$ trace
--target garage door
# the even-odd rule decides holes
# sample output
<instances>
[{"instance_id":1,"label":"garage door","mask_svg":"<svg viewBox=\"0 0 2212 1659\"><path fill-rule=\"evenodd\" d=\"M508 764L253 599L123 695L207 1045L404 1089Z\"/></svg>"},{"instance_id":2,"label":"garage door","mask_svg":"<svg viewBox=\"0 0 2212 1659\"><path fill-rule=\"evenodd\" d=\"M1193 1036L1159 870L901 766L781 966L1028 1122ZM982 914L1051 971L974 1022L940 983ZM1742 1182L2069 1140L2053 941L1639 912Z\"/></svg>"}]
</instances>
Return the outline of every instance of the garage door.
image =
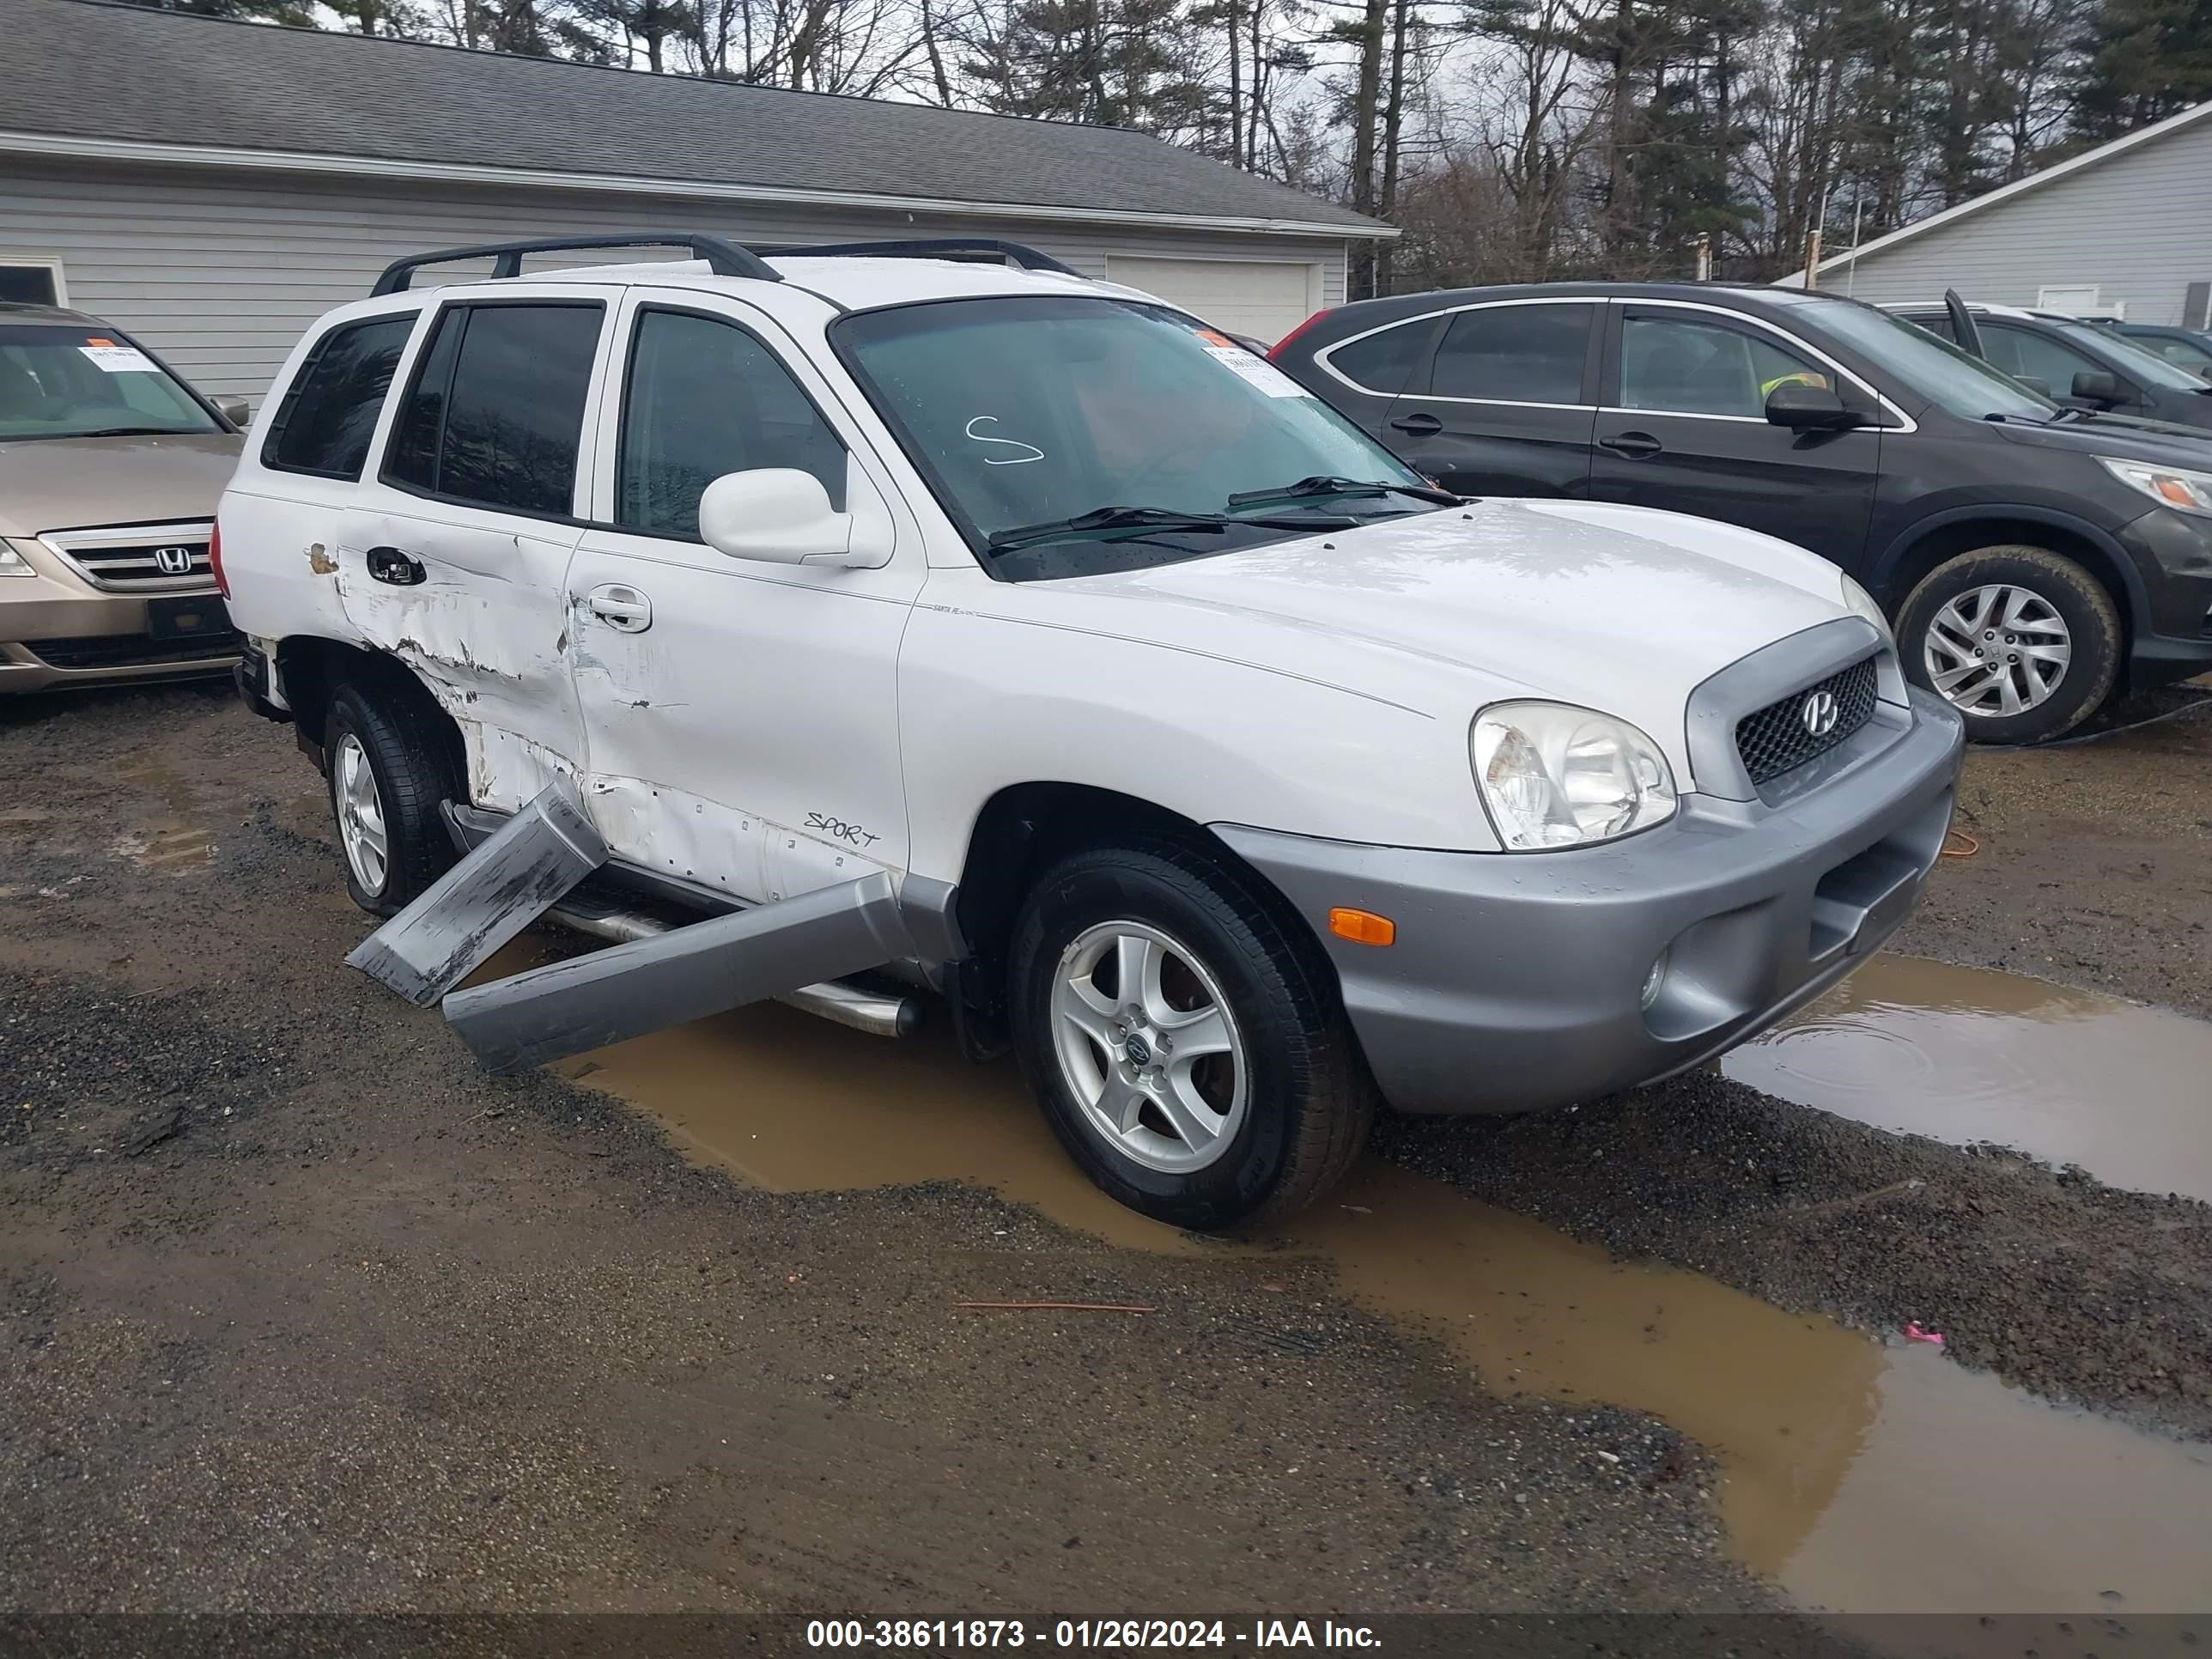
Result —
<instances>
[{"instance_id":1,"label":"garage door","mask_svg":"<svg viewBox=\"0 0 2212 1659\"><path fill-rule=\"evenodd\" d=\"M1170 258L1109 255L1107 263L1108 279L1146 291L1224 330L1273 343L1302 323L1319 305L1319 266L1309 262Z\"/></svg>"}]
</instances>

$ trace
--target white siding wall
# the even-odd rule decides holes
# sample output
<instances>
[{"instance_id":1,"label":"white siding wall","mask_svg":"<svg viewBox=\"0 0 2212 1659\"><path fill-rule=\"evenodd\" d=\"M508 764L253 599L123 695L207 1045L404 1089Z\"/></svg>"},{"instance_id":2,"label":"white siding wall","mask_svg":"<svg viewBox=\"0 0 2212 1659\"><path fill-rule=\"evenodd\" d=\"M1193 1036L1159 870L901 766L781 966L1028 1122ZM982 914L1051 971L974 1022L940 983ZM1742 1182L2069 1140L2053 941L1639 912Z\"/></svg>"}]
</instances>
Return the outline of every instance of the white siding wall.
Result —
<instances>
[{"instance_id":1,"label":"white siding wall","mask_svg":"<svg viewBox=\"0 0 2212 1659\"><path fill-rule=\"evenodd\" d=\"M1322 303L1343 301L1346 252L1341 241L994 219L969 220L578 193L459 189L225 172L25 165L10 157L0 174L0 263L14 253L61 260L70 303L136 333L210 396L260 396L292 343L324 310L365 295L376 273L393 258L439 246L550 235L685 228L754 243L967 234L1024 241L1087 274L1103 277L1109 252L1167 257L1308 260L1322 264ZM586 256L568 255L538 263L574 264Z\"/></svg>"},{"instance_id":2,"label":"white siding wall","mask_svg":"<svg viewBox=\"0 0 2212 1659\"><path fill-rule=\"evenodd\" d=\"M1821 273L1821 288L1878 303L1938 299L1951 286L1969 300L2033 307L2044 287L2096 285L2105 303L2124 300L2130 321L2179 323L2188 283L2212 280L2212 120L2205 120L1864 258L1852 272L1840 266Z\"/></svg>"}]
</instances>

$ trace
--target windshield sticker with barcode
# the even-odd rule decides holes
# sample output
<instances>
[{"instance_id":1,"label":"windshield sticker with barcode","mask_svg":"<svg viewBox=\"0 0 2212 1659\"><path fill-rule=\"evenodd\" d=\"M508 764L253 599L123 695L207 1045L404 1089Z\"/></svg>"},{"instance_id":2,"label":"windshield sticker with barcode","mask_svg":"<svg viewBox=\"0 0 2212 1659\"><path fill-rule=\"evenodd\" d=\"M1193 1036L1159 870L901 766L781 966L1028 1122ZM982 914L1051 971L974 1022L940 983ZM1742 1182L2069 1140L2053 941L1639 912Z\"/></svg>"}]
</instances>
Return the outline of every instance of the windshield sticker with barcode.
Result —
<instances>
[{"instance_id":1,"label":"windshield sticker with barcode","mask_svg":"<svg viewBox=\"0 0 2212 1659\"><path fill-rule=\"evenodd\" d=\"M133 347L108 344L105 345L82 345L78 348L81 353L102 371L112 374L131 372L156 373L155 365L143 352Z\"/></svg>"},{"instance_id":2,"label":"windshield sticker with barcode","mask_svg":"<svg viewBox=\"0 0 2212 1659\"><path fill-rule=\"evenodd\" d=\"M1203 345L1206 353L1272 398L1304 398L1312 396L1305 388L1261 358L1236 345Z\"/></svg>"}]
</instances>

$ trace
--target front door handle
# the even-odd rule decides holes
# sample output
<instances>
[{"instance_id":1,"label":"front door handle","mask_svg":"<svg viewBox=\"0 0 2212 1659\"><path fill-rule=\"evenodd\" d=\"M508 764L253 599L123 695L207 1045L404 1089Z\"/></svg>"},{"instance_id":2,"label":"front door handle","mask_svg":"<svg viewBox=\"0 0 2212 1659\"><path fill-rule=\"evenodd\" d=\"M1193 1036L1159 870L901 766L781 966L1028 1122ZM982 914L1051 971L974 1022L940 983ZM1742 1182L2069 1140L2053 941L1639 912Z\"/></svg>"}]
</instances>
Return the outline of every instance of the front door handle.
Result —
<instances>
[{"instance_id":1,"label":"front door handle","mask_svg":"<svg viewBox=\"0 0 2212 1659\"><path fill-rule=\"evenodd\" d=\"M641 633L651 627L652 611L649 600L639 591L627 585L608 584L593 588L586 596L586 603L592 613L616 631L629 634Z\"/></svg>"},{"instance_id":2,"label":"front door handle","mask_svg":"<svg viewBox=\"0 0 2212 1659\"><path fill-rule=\"evenodd\" d=\"M1632 457L1648 456L1660 452L1662 447L1661 441L1649 433L1632 430L1601 437L1597 441L1600 445L1625 456Z\"/></svg>"},{"instance_id":3,"label":"front door handle","mask_svg":"<svg viewBox=\"0 0 2212 1659\"><path fill-rule=\"evenodd\" d=\"M1423 436L1433 435L1443 430L1443 423L1436 416L1424 412L1416 412L1392 420L1389 423L1395 428L1412 435Z\"/></svg>"},{"instance_id":4,"label":"front door handle","mask_svg":"<svg viewBox=\"0 0 2212 1659\"><path fill-rule=\"evenodd\" d=\"M400 586L420 585L426 579L427 570L420 562L400 550L387 544L368 548L364 555L367 571L371 579L380 583Z\"/></svg>"}]
</instances>

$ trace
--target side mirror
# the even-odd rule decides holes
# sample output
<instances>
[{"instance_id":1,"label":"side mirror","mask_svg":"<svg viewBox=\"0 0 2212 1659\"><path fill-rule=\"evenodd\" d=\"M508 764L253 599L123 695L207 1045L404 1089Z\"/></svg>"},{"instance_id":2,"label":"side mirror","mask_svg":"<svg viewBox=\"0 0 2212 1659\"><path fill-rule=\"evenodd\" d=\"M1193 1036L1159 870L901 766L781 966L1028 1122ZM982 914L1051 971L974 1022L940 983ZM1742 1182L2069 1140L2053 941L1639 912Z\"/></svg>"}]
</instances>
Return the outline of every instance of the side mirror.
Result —
<instances>
[{"instance_id":1,"label":"side mirror","mask_svg":"<svg viewBox=\"0 0 2212 1659\"><path fill-rule=\"evenodd\" d=\"M251 422L251 405L245 399L232 399L219 403L216 407L223 417L235 426L244 429Z\"/></svg>"},{"instance_id":2,"label":"side mirror","mask_svg":"<svg viewBox=\"0 0 2212 1659\"><path fill-rule=\"evenodd\" d=\"M2107 405L2121 402L2121 393L2116 375L2109 370L2078 370L2072 378L2071 396L2075 399Z\"/></svg>"},{"instance_id":3,"label":"side mirror","mask_svg":"<svg viewBox=\"0 0 2212 1659\"><path fill-rule=\"evenodd\" d=\"M1845 406L1834 390L1794 382L1776 386L1765 399L1765 419L1772 424L1797 430L1841 431L1862 424L1862 416Z\"/></svg>"},{"instance_id":4,"label":"side mirror","mask_svg":"<svg viewBox=\"0 0 2212 1659\"><path fill-rule=\"evenodd\" d=\"M888 514L836 511L822 483L810 472L790 468L763 468L726 474L709 483L699 501L699 525L702 541L731 557L776 563L879 567L888 562L891 551ZM873 493L857 475L848 493Z\"/></svg>"}]
</instances>

